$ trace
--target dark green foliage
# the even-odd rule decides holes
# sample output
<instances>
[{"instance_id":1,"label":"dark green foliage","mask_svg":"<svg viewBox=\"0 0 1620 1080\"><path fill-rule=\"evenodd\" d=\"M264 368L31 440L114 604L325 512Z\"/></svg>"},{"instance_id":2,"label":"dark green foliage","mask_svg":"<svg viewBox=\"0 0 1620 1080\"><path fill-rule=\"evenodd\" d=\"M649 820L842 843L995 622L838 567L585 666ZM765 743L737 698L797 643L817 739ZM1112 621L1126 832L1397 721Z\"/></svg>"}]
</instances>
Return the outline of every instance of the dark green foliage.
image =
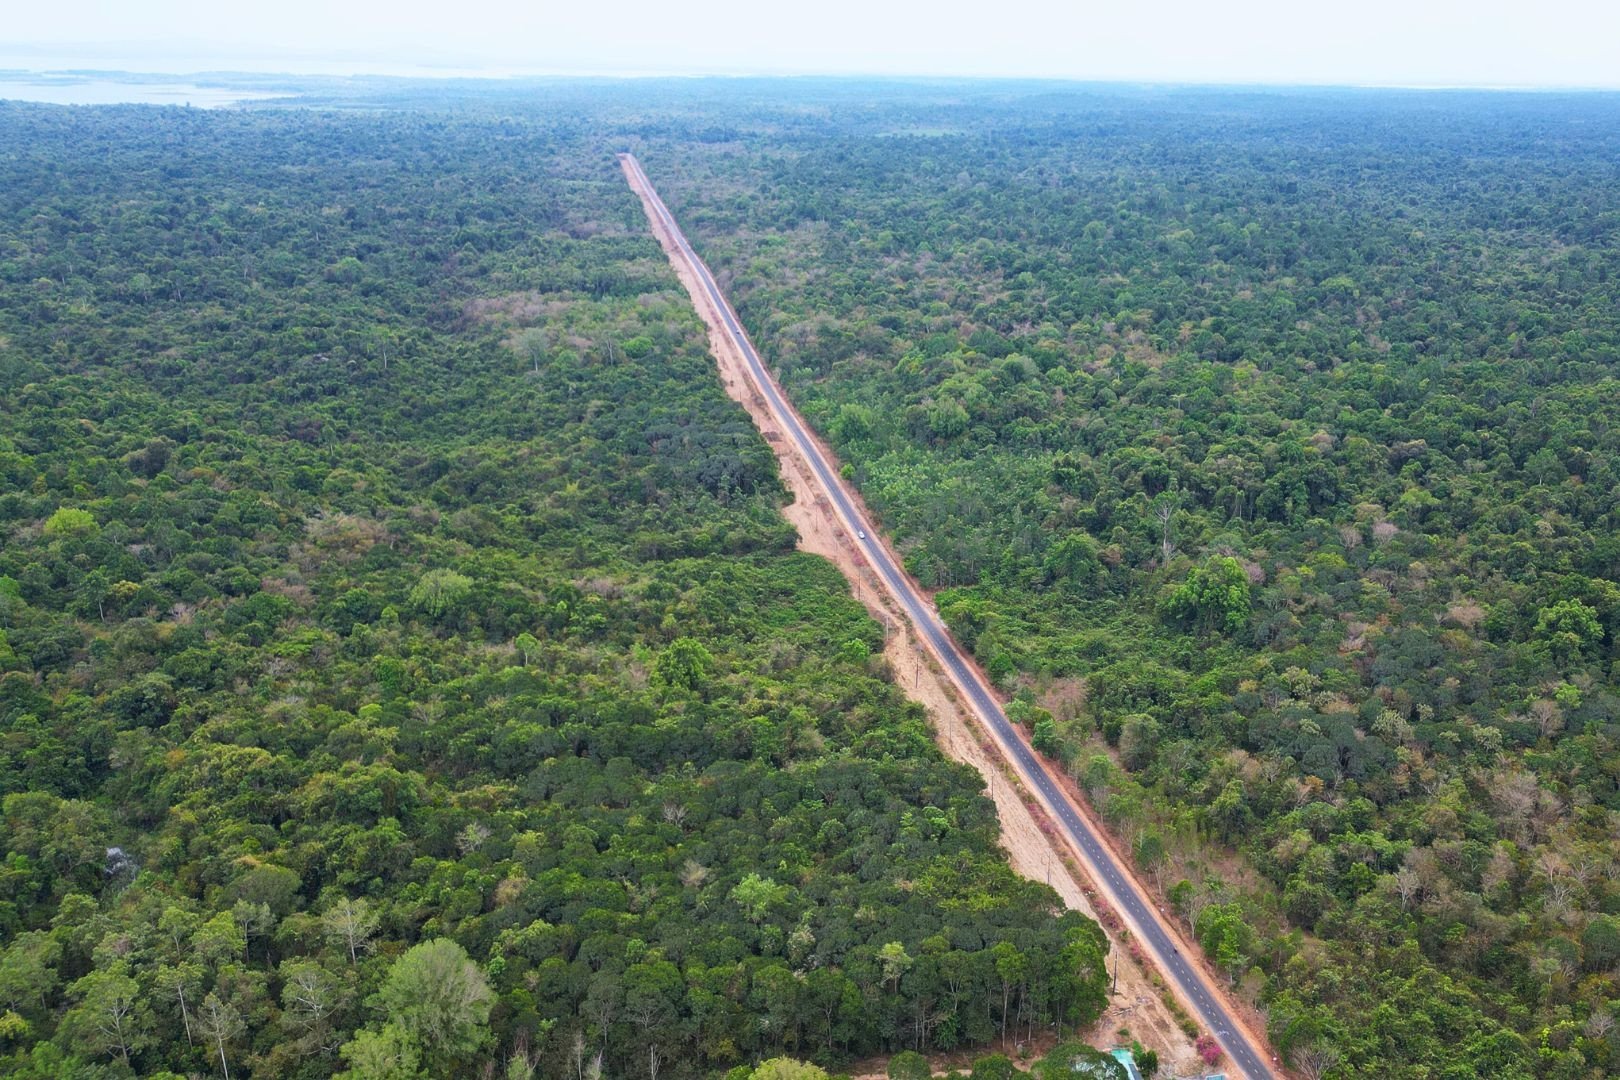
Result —
<instances>
[{"instance_id":1,"label":"dark green foliage","mask_svg":"<svg viewBox=\"0 0 1620 1080\"><path fill-rule=\"evenodd\" d=\"M5 1072L49 1078L122 1071L122 1052L92 1049L84 1004L117 1003L123 962L143 995L129 1039L133 1068L206 1073L202 1010L234 1073L328 1076L340 1044L410 1054L371 1002L394 959L421 940L456 940L492 982L491 1061L528 1038L546 1074L576 1075L600 1045L610 1074L641 1075L658 1029L666 1074L895 1047L966 1045L1099 1007L1100 949L1087 929L1041 915L1051 898L1007 878L971 778L938 764L922 721L873 676L880 637L825 566L792 555L770 451L717 387L695 322L610 160L634 144L807 415L833 442L953 626L1087 790L1243 992L1258 997L1289 1060L1334 1077L1601 1075L1614 1070L1620 620L1615 356L1620 348L1620 113L1612 96L1137 91L745 82L726 86L412 88L425 113L271 115L0 108L0 794L0 983L16 998ZM331 914L350 897L368 902L357 942ZM327 88L335 104L377 106L385 88Z\"/></svg>"},{"instance_id":2,"label":"dark green foliage","mask_svg":"<svg viewBox=\"0 0 1620 1080\"><path fill-rule=\"evenodd\" d=\"M439 116L0 107L0 906L0 1074L42 1077L473 1075L527 1053L544 1076L578 1075L600 1050L605 1076L705 1076L782 1054L830 1062L901 1047L958 1048L1098 1014L1105 975L1097 928L1006 867L977 774L941 759L926 723L871 660L883 637L829 564L793 552L771 451L721 389L697 323L603 145L577 137L570 123ZM995 966L1007 951L1026 961L1009 991Z\"/></svg>"}]
</instances>

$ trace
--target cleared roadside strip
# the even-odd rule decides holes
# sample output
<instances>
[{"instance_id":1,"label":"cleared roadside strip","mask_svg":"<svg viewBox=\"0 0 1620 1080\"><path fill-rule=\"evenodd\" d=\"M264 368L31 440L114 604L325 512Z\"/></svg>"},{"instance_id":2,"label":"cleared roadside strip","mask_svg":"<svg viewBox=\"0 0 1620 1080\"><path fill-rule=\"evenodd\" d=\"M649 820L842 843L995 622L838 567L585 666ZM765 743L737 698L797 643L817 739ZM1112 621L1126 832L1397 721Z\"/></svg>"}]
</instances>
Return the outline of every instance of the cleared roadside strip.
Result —
<instances>
[{"instance_id":1,"label":"cleared roadside strip","mask_svg":"<svg viewBox=\"0 0 1620 1080\"><path fill-rule=\"evenodd\" d=\"M1267 1063L1267 1056L1197 966L1183 954L1179 936L1158 914L1149 900L1007 717L988 685L951 638L933 606L903 568L829 462L829 458L770 375L706 265L695 253L633 154L617 155L630 185L642 201L654 231L670 258L685 266L701 291L688 286L700 315L708 322L712 313L741 354L754 387L813 474L853 544L868 560L883 584L1001 752L1049 816L1057 822L1082 866L1138 939L1144 943L1184 1004L1214 1035L1234 1065L1252 1080L1268 1080L1280 1074Z\"/></svg>"}]
</instances>

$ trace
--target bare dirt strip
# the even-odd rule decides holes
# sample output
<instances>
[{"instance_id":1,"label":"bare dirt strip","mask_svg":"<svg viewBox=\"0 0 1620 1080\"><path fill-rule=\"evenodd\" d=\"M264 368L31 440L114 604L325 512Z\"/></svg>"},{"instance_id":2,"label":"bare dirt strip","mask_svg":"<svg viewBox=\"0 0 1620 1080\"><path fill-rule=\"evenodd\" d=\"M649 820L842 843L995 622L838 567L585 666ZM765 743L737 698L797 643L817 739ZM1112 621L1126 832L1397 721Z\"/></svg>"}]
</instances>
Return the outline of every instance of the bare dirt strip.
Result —
<instances>
[{"instance_id":1,"label":"bare dirt strip","mask_svg":"<svg viewBox=\"0 0 1620 1080\"><path fill-rule=\"evenodd\" d=\"M940 747L953 759L976 768L984 777L1000 818L1002 842L1014 870L1029 879L1049 883L1065 905L1102 922L1114 946L1108 961L1116 983L1110 1006L1084 1038L1104 1047L1135 1039L1160 1053L1162 1075L1202 1075L1204 1071L1191 1039L1163 999L1163 980L1146 957L1134 959L1117 917L1111 918L1091 899L1098 892L1045 813L917 636L861 553L850 542L847 529L820 488L809 465L780 426L749 374L746 362L714 304L652 206L630 162L623 163L626 175L641 201L654 232L708 330L709 342L727 393L745 408L778 458L782 476L795 501L783 511L799 532L799 549L829 558L851 583L857 597L886 630L885 656L902 691L928 709ZM822 442L821 451L836 465L836 460Z\"/></svg>"}]
</instances>

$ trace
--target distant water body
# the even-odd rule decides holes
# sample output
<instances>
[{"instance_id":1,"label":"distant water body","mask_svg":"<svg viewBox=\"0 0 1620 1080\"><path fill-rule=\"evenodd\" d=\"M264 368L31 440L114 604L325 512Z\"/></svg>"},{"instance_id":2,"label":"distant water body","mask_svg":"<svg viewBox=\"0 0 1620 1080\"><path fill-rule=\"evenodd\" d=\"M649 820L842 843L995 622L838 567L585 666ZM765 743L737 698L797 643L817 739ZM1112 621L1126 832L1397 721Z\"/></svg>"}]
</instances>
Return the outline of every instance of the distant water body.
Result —
<instances>
[{"instance_id":1,"label":"distant water body","mask_svg":"<svg viewBox=\"0 0 1620 1080\"><path fill-rule=\"evenodd\" d=\"M147 104L211 108L227 107L245 102L289 96L280 93L179 82L124 81L113 78L20 74L0 74L0 100L16 100L67 105Z\"/></svg>"}]
</instances>

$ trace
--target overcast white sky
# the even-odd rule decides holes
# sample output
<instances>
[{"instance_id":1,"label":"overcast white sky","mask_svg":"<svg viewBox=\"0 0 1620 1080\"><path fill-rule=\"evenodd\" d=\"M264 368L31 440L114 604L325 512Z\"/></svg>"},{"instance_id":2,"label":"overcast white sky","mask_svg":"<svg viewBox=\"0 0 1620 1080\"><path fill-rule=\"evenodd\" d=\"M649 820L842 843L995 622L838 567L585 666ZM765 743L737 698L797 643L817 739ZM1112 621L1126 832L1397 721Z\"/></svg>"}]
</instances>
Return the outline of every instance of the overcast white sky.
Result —
<instances>
[{"instance_id":1,"label":"overcast white sky","mask_svg":"<svg viewBox=\"0 0 1620 1080\"><path fill-rule=\"evenodd\" d=\"M369 71L437 65L471 71L740 73L749 72L1022 75L1111 80L1620 87L1620 0L1116 0L620 0L39 0L8 5L0 65L41 67L67 60L158 72L211 69Z\"/></svg>"}]
</instances>

